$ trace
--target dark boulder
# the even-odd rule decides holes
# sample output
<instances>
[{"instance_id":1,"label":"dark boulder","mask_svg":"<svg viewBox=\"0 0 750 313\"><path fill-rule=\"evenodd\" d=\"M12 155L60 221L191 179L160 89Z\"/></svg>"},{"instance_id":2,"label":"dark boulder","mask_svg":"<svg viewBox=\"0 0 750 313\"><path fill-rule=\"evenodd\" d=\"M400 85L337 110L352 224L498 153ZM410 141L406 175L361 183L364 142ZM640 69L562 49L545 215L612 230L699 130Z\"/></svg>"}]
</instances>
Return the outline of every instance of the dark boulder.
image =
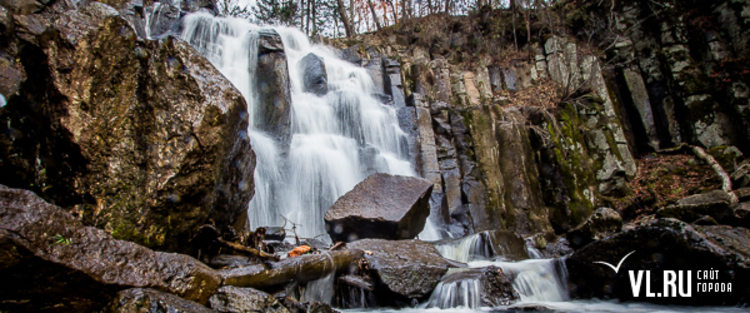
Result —
<instances>
[{"instance_id":1,"label":"dark boulder","mask_svg":"<svg viewBox=\"0 0 750 313\"><path fill-rule=\"evenodd\" d=\"M290 82L287 62L281 37L275 30L267 29L259 32L258 60L256 72L260 74L257 79L257 85L259 105L255 117L258 128L269 133L282 143L288 144L291 136L291 105Z\"/></svg>"},{"instance_id":2,"label":"dark boulder","mask_svg":"<svg viewBox=\"0 0 750 313\"><path fill-rule=\"evenodd\" d=\"M140 40L130 25L109 6L94 1L77 10L68 9L63 2L56 2L41 14L29 15L25 33L16 32L16 37L28 39L17 57L28 77L0 113L0 152L7 157L0 164L0 183L17 188L29 188L48 201L70 210L86 224L106 230L116 238L129 240L163 250L182 251L201 225L211 218L220 229L231 225L245 209L254 192L253 175L254 157L247 134L246 105L240 93L205 59L184 42L170 37L157 41Z\"/></svg>"},{"instance_id":3,"label":"dark boulder","mask_svg":"<svg viewBox=\"0 0 750 313\"><path fill-rule=\"evenodd\" d=\"M359 249L372 252L364 256L370 261L370 266L375 274L376 288L381 297L379 303L385 305L407 305L412 301L408 299L420 299L430 294L451 265L443 259L434 246L428 243L418 240L405 240L393 241L378 239L364 239L347 244L347 248Z\"/></svg>"},{"instance_id":4,"label":"dark boulder","mask_svg":"<svg viewBox=\"0 0 750 313\"><path fill-rule=\"evenodd\" d=\"M520 297L518 293L513 289L511 279L499 268L492 266L483 268L472 268L452 269L444 276L442 280L435 289L427 303L427 308L439 308L444 309L460 307L461 306L470 308L489 307L496 307L502 305L508 305ZM458 290L466 292L456 292Z\"/></svg>"},{"instance_id":5,"label":"dark boulder","mask_svg":"<svg viewBox=\"0 0 750 313\"><path fill-rule=\"evenodd\" d=\"M210 307L220 313L250 313L255 312L278 313L289 313L288 309L284 307L281 303L272 296L266 293L250 288L241 288L230 286L225 286L217 290L219 291L210 298Z\"/></svg>"},{"instance_id":6,"label":"dark boulder","mask_svg":"<svg viewBox=\"0 0 750 313\"><path fill-rule=\"evenodd\" d=\"M588 219L566 234L566 236L572 248L576 249L594 241L610 236L622 230L623 221L618 212L610 208L599 208L592 213Z\"/></svg>"},{"instance_id":7,"label":"dark boulder","mask_svg":"<svg viewBox=\"0 0 750 313\"><path fill-rule=\"evenodd\" d=\"M674 204L670 205L658 210L656 215L659 217L669 217L678 219L686 222L691 223L706 215L711 217L718 221L727 221L732 218L733 212L730 195L726 192L722 190L714 190L706 193L693 195L679 200Z\"/></svg>"},{"instance_id":8,"label":"dark boulder","mask_svg":"<svg viewBox=\"0 0 750 313\"><path fill-rule=\"evenodd\" d=\"M575 252L565 261L569 275L569 286L572 297L582 299L598 298L656 302L662 303L714 305L732 305L750 302L750 230L740 227L733 228L729 226L692 226L676 219L666 218L653 220L604 239L592 243ZM635 276L639 270L650 270L650 284L652 292L661 292L664 285L664 271L690 271L692 297L645 297L645 282L640 287L639 297L634 297L629 276L631 270ZM697 283L732 283L732 292L697 292ZM714 280L698 279L698 271L713 271L718 274ZM622 262L617 272L606 265L593 263L600 261L617 266L625 256L632 252L630 256ZM681 286L685 287L688 281L685 275Z\"/></svg>"},{"instance_id":9,"label":"dark boulder","mask_svg":"<svg viewBox=\"0 0 750 313\"><path fill-rule=\"evenodd\" d=\"M414 177L394 176L387 174L378 173L372 175L354 187L354 189L338 199L325 214L326 228L333 241L352 241L360 238L411 239L418 235L423 229L430 210L429 200L433 186L431 182L423 179Z\"/></svg>"},{"instance_id":10,"label":"dark boulder","mask_svg":"<svg viewBox=\"0 0 750 313\"><path fill-rule=\"evenodd\" d=\"M107 313L215 313L215 311L209 309L195 302L183 299L177 296L151 289L146 289L137 288L133 289L129 289L119 292L110 303L104 312Z\"/></svg>"},{"instance_id":11,"label":"dark boulder","mask_svg":"<svg viewBox=\"0 0 750 313\"><path fill-rule=\"evenodd\" d=\"M303 91L315 94L319 96L325 95L328 91L327 78L327 74L324 62L321 58L314 54L310 53L300 60L300 68L303 72Z\"/></svg>"},{"instance_id":12,"label":"dark boulder","mask_svg":"<svg viewBox=\"0 0 750 313\"><path fill-rule=\"evenodd\" d=\"M4 277L0 289L0 310L23 311L34 311L44 307L58 306L73 311L88 311L103 307L112 295L126 288L152 288L172 293L185 299L203 303L220 287L221 279L217 273L202 263L188 256L171 253L156 252L134 243L114 239L104 231L91 227L85 227L69 213L44 201L29 191L12 189L0 185L0 251L7 251L0 258L0 277Z\"/></svg>"}]
</instances>

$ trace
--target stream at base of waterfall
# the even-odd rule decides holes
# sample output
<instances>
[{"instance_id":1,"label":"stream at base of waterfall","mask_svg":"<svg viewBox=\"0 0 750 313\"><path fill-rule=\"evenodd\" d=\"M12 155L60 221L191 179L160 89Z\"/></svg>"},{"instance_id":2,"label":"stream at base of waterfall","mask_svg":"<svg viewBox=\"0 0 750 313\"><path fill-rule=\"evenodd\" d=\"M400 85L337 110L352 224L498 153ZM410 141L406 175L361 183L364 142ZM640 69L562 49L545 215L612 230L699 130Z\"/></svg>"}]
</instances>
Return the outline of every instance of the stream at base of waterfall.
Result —
<instances>
[{"instance_id":1,"label":"stream at base of waterfall","mask_svg":"<svg viewBox=\"0 0 750 313\"><path fill-rule=\"evenodd\" d=\"M281 226L288 222L295 223L297 234L304 237L327 237L323 218L326 210L340 197L372 173L380 172L396 175L417 176L406 145L407 135L399 127L395 109L377 100L373 80L365 69L340 59L331 48L311 43L303 33L293 28L254 25L243 19L217 17L204 13L194 13L183 18L181 36L212 62L234 85L243 95L248 105L249 135L257 158L255 177L255 195L248 208L249 227ZM474 277L439 283L427 301L414 307L395 310L378 308L347 309L343 312L517 312L531 310L538 312L740 312L745 310L737 308L663 306L652 304L591 300L569 300L565 265L558 259L533 259L511 262L490 253L478 235L471 235L453 244L435 244L444 257L468 264L470 268L495 266L512 277L512 285L521 298L513 304L491 308L482 306L479 299L483 291ZM260 32L272 28L281 39L288 70L291 100L289 136L285 137L261 130L264 121L258 97L259 88L270 88L262 80L267 73L257 73ZM302 91L304 73L299 62L310 53L323 60L327 77L327 93L319 95ZM303 298L327 302L333 297L333 274L310 283ZM434 225L429 222L418 238L425 240L442 239ZM368 303L363 299L351 299L350 303ZM528 250L530 256L539 255ZM365 297L362 293L351 297Z\"/></svg>"}]
</instances>

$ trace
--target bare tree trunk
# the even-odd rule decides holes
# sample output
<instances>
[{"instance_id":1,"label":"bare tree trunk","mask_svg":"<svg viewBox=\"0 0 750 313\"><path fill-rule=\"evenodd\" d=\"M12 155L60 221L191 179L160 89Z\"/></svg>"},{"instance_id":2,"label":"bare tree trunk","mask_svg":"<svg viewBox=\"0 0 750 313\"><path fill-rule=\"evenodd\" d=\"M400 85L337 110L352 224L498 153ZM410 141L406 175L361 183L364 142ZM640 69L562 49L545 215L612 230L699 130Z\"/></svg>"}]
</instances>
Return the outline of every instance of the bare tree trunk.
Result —
<instances>
[{"instance_id":1,"label":"bare tree trunk","mask_svg":"<svg viewBox=\"0 0 750 313\"><path fill-rule=\"evenodd\" d=\"M353 36L354 32L350 21L347 15L347 13L345 7L343 3L343 0L337 0L337 2L339 14L341 18L344 25L346 36L349 38Z\"/></svg>"},{"instance_id":2,"label":"bare tree trunk","mask_svg":"<svg viewBox=\"0 0 750 313\"><path fill-rule=\"evenodd\" d=\"M381 30L382 28L377 16L372 0L367 0L374 22L376 26L377 30Z\"/></svg>"},{"instance_id":3,"label":"bare tree trunk","mask_svg":"<svg viewBox=\"0 0 750 313\"><path fill-rule=\"evenodd\" d=\"M516 22L515 18L516 14L516 0L510 0L510 4L509 5L511 13L511 17L513 30L513 34L515 50L518 51L519 47L518 46L518 41L516 31Z\"/></svg>"},{"instance_id":4,"label":"bare tree trunk","mask_svg":"<svg viewBox=\"0 0 750 313\"><path fill-rule=\"evenodd\" d=\"M396 10L394 1L392 0L387 0L387 1L390 5L392 9L392 14L394 22L394 24L397 24L399 21Z\"/></svg>"},{"instance_id":5,"label":"bare tree trunk","mask_svg":"<svg viewBox=\"0 0 750 313\"><path fill-rule=\"evenodd\" d=\"M364 256L363 250L340 250L338 251L331 251L319 254L304 255L285 259L267 266L257 264L244 267L225 270L221 270L220 274L224 280L224 285L262 289L282 285L287 283L293 280L297 282L302 283L318 279L332 272L343 272L349 270L349 265L353 263Z\"/></svg>"},{"instance_id":6,"label":"bare tree trunk","mask_svg":"<svg viewBox=\"0 0 750 313\"><path fill-rule=\"evenodd\" d=\"M446 0L445 3L445 8L444 13L447 15L451 14L450 13L450 7L451 3L450 0Z\"/></svg>"}]
</instances>

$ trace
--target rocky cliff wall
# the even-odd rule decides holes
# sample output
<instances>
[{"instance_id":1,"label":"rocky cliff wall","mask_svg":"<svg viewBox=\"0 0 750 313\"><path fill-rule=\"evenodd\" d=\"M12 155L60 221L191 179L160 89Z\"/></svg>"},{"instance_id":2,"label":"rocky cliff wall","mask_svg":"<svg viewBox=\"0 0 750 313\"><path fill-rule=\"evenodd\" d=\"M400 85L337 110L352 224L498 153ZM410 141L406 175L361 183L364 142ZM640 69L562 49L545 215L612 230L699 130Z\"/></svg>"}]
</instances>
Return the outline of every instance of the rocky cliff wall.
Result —
<instances>
[{"instance_id":1,"label":"rocky cliff wall","mask_svg":"<svg viewBox=\"0 0 750 313\"><path fill-rule=\"evenodd\" d=\"M499 23L495 12L480 12L468 19L431 16L417 24L396 27L383 32L332 42L341 49L343 57L369 68L376 82L382 81L386 102L399 108L403 129L419 138L413 144L414 162L421 175L435 183L432 203L435 222L449 225L454 235L490 229L506 229L525 234L564 232L576 226L598 206L608 206L632 192L626 183L637 174L637 157L682 143L711 148L733 145L747 151L747 70L745 58L747 27L744 1L725 1L706 3L665 2L656 8L641 1L618 2L615 7L584 1L579 6L562 8L566 30L530 41L516 53L510 45L491 51L486 47L498 47L503 40L492 39L506 33L493 30ZM446 28L442 38L430 38L430 27ZM465 40L471 27L478 29L475 40ZM597 23L595 18L611 17L609 24ZM594 36L584 37L585 30L601 32Z\"/></svg>"}]
</instances>

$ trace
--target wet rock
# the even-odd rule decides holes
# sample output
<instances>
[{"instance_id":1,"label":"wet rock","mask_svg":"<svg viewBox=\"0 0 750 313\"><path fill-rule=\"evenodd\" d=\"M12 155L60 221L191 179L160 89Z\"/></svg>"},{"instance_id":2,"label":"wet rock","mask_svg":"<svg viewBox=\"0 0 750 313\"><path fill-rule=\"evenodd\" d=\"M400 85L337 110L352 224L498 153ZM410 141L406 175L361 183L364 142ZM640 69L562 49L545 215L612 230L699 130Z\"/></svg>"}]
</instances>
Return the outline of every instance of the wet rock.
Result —
<instances>
[{"instance_id":1,"label":"wet rock","mask_svg":"<svg viewBox=\"0 0 750 313\"><path fill-rule=\"evenodd\" d=\"M34 311L45 307L58 306L66 308L70 311L88 311L102 307L114 293L127 288L153 288L172 293L185 299L203 303L218 289L221 279L217 273L202 263L188 256L171 253L156 252L131 242L114 239L104 231L91 227L85 227L69 213L44 201L29 191L8 188L0 185L0 245L3 251L9 251L0 260L0 275L5 281L0 287L0 309L15 311ZM25 299L30 301L14 301Z\"/></svg>"},{"instance_id":2,"label":"wet rock","mask_svg":"<svg viewBox=\"0 0 750 313\"><path fill-rule=\"evenodd\" d=\"M615 298L625 301L629 300L679 304L724 305L733 305L746 300L750 295L750 287L748 283L750 276L750 250L750 230L741 227L719 226L693 226L675 219L667 218L644 222L636 227L590 244L577 251L566 259L571 297L576 298ZM697 275L697 271L718 270L718 278L711 282L732 282L732 293L702 293L695 290L696 276L692 277L692 297L645 297L645 291L641 290L640 297L634 299L628 272L632 270L636 273L641 270L651 270L650 286L664 286L662 271L669 270L690 270L692 275ZM608 266L592 263L600 260L617 266L625 256L632 252L634 253L623 261L617 273Z\"/></svg>"},{"instance_id":3,"label":"wet rock","mask_svg":"<svg viewBox=\"0 0 750 313\"><path fill-rule=\"evenodd\" d=\"M582 247L594 241L602 239L617 233L622 229L623 221L618 212L610 208L599 208L592 213L589 218L574 229L569 232L566 236L572 247L575 249Z\"/></svg>"},{"instance_id":4,"label":"wet rock","mask_svg":"<svg viewBox=\"0 0 750 313\"><path fill-rule=\"evenodd\" d=\"M283 50L283 43L279 34L275 30L267 29L259 32L258 62L256 72L265 74L258 76L257 82L259 107L256 116L258 123L258 128L271 134L280 142L288 145L291 134L291 105L290 82L287 60Z\"/></svg>"},{"instance_id":5,"label":"wet rock","mask_svg":"<svg viewBox=\"0 0 750 313\"><path fill-rule=\"evenodd\" d=\"M541 252L544 258L560 258L569 254L573 253L574 251L570 246L569 241L564 237L561 236L553 241L548 243L545 248L541 250Z\"/></svg>"},{"instance_id":6,"label":"wet rock","mask_svg":"<svg viewBox=\"0 0 750 313\"><path fill-rule=\"evenodd\" d=\"M147 32L146 35L151 38L158 38L167 34L170 32L174 32L178 31L179 23L178 23L181 16L181 9L177 6L166 3L160 3L148 7L144 10L151 14L150 20L148 18L148 24L144 26Z\"/></svg>"},{"instance_id":7,"label":"wet rock","mask_svg":"<svg viewBox=\"0 0 750 313\"><path fill-rule=\"evenodd\" d=\"M428 243L418 240L407 240L391 241L379 239L364 239L347 244L348 248L360 249L372 252L372 255L364 255L370 262L370 266L375 275L373 276L377 284L376 288L387 294L391 294L391 297L383 296L384 305L391 304L397 305L399 303L407 305L412 301L407 299L419 299L428 296L449 268L449 263L443 259L434 246Z\"/></svg>"},{"instance_id":8,"label":"wet rock","mask_svg":"<svg viewBox=\"0 0 750 313\"><path fill-rule=\"evenodd\" d=\"M340 57L344 60L348 61L354 64L359 65L361 64L362 59L359 53L360 46L356 44L352 46L347 48L340 51Z\"/></svg>"},{"instance_id":9,"label":"wet rock","mask_svg":"<svg viewBox=\"0 0 750 313\"><path fill-rule=\"evenodd\" d=\"M513 288L509 277L499 268L491 266L483 268L471 268L451 269L443 278L427 302L427 308L437 308L446 309L460 307L478 308L480 307L494 307L510 304L520 297ZM477 292L481 295L476 298L472 297L472 292ZM455 292L459 290L467 290L468 294L461 292ZM478 289L473 288L475 283L478 283ZM478 303L472 301L478 299Z\"/></svg>"},{"instance_id":10,"label":"wet rock","mask_svg":"<svg viewBox=\"0 0 750 313\"><path fill-rule=\"evenodd\" d=\"M705 215L707 215L718 221L725 221L733 215L733 210L730 205L731 201L729 195L725 192L721 190L714 190L706 193L694 195L678 200L674 205L670 205L658 210L657 217L672 217L689 223L695 221Z\"/></svg>"},{"instance_id":11,"label":"wet rock","mask_svg":"<svg viewBox=\"0 0 750 313\"><path fill-rule=\"evenodd\" d=\"M183 251L200 226L211 217L219 228L229 227L245 209L254 192L253 179L254 157L247 134L247 111L242 95L211 64L182 41L167 37L159 42L139 40L133 30L112 8L100 3L93 3L78 11L57 13L45 36L33 37L43 45L26 45L20 57L29 75L16 101L11 100L0 115L0 149L12 156L0 165L0 182L15 187L31 188L44 198L74 212L84 223L106 230L118 239L125 239L163 250Z\"/></svg>"},{"instance_id":12,"label":"wet rock","mask_svg":"<svg viewBox=\"0 0 750 313\"><path fill-rule=\"evenodd\" d=\"M354 187L354 189L338 199L325 214L326 228L333 241L353 241L362 238L406 239L413 238L423 230L427 216L430 211L429 200L432 189L432 183L421 178L394 176L379 173L372 175Z\"/></svg>"},{"instance_id":13,"label":"wet rock","mask_svg":"<svg viewBox=\"0 0 750 313\"><path fill-rule=\"evenodd\" d=\"M279 313L289 313L289 310L272 296L266 293L250 288L241 288L230 286L224 286L217 291L210 299L210 308L221 313L247 313L256 312Z\"/></svg>"},{"instance_id":14,"label":"wet rock","mask_svg":"<svg viewBox=\"0 0 750 313\"><path fill-rule=\"evenodd\" d=\"M4 56L0 56L0 93L6 99L14 95L19 91L20 85L25 79L25 73L21 65L16 63L16 61L12 58Z\"/></svg>"},{"instance_id":15,"label":"wet rock","mask_svg":"<svg viewBox=\"0 0 750 313\"><path fill-rule=\"evenodd\" d=\"M303 91L306 92L313 93L319 96L325 95L328 91L327 76L325 65L322 59L314 54L310 53L300 60L300 67L303 72Z\"/></svg>"},{"instance_id":16,"label":"wet rock","mask_svg":"<svg viewBox=\"0 0 750 313\"><path fill-rule=\"evenodd\" d=\"M152 289L134 288L136 289L129 289L119 292L110 303L104 312L107 313L210 313L215 312L195 302L183 299L177 296Z\"/></svg>"}]
</instances>

